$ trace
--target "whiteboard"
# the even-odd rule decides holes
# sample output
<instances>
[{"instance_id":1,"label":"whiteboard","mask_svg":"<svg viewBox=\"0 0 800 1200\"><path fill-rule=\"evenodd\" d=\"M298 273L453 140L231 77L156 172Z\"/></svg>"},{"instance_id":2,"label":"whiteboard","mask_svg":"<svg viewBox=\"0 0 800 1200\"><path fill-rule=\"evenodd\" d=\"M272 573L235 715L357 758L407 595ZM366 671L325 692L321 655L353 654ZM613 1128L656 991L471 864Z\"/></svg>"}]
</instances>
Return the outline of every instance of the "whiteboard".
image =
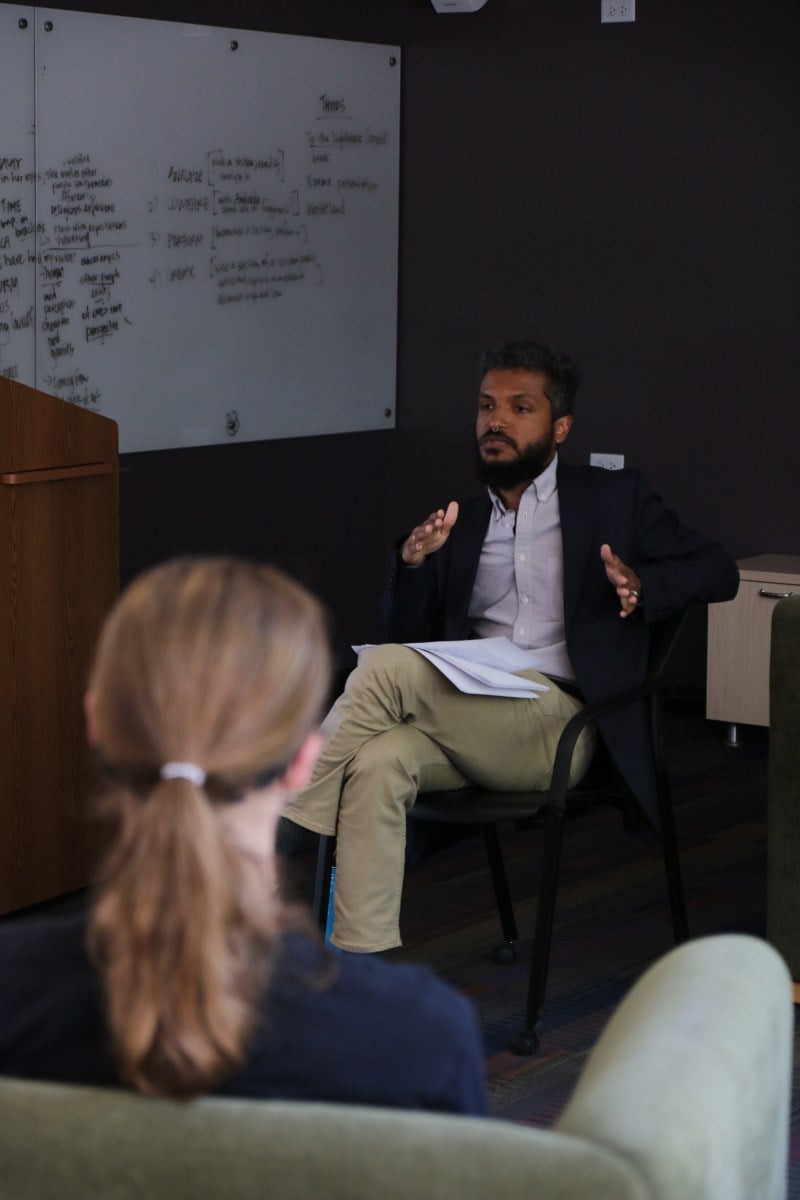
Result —
<instances>
[{"instance_id":1,"label":"whiteboard","mask_svg":"<svg viewBox=\"0 0 800 1200\"><path fill-rule=\"evenodd\" d=\"M0 354L0 371L117 420L122 451L128 451L394 427L395 400L399 155L399 50L393 47L2 5L0 159L20 190L8 235L18 288L4 294L21 326L11 321ZM0 270L0 306L11 267ZM35 139L27 102L35 103ZM31 49L19 55L13 40Z\"/></svg>"},{"instance_id":2,"label":"whiteboard","mask_svg":"<svg viewBox=\"0 0 800 1200\"><path fill-rule=\"evenodd\" d=\"M34 58L30 8L0 4L0 195L0 375L27 383L34 383L36 323L35 300L36 272L34 108Z\"/></svg>"}]
</instances>

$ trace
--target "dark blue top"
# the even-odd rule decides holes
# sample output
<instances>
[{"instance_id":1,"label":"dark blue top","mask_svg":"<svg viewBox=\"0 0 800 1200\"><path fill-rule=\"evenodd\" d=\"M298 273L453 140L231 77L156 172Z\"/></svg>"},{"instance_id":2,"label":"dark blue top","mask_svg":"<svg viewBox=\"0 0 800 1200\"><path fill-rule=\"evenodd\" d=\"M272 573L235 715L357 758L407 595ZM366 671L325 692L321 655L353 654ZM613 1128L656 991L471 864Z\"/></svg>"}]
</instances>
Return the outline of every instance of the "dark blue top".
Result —
<instances>
[{"instance_id":1,"label":"dark blue top","mask_svg":"<svg viewBox=\"0 0 800 1200\"><path fill-rule=\"evenodd\" d=\"M424 967L387 963L369 956L329 955L321 945L298 933L283 938L272 983L263 1003L263 1020L254 1038L245 1067L218 1090L238 1097L313 1100L476 1114L486 1113L485 1077L481 1043L474 1011L468 1001ZM120 1086L103 1016L102 987L85 951L86 915L73 913L65 916L0 921L0 1075L110 1086ZM329 983L320 986L330 968L334 972Z\"/></svg>"}]
</instances>

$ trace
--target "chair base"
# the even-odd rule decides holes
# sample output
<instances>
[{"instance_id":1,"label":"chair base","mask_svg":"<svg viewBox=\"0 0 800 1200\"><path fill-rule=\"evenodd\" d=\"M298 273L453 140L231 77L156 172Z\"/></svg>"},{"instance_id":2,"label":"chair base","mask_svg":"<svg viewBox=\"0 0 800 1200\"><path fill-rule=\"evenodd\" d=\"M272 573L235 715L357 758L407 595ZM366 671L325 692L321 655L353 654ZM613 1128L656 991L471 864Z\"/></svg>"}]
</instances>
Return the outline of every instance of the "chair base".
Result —
<instances>
[{"instance_id":1,"label":"chair base","mask_svg":"<svg viewBox=\"0 0 800 1200\"><path fill-rule=\"evenodd\" d=\"M512 1053L518 1056L531 1056L537 1052L539 1047L539 1039L537 1034L533 1031L527 1030L517 1035L510 1043L510 1049Z\"/></svg>"},{"instance_id":2,"label":"chair base","mask_svg":"<svg viewBox=\"0 0 800 1200\"><path fill-rule=\"evenodd\" d=\"M495 964L502 965L511 965L517 961L517 954L514 942L505 942L495 947L492 957Z\"/></svg>"}]
</instances>

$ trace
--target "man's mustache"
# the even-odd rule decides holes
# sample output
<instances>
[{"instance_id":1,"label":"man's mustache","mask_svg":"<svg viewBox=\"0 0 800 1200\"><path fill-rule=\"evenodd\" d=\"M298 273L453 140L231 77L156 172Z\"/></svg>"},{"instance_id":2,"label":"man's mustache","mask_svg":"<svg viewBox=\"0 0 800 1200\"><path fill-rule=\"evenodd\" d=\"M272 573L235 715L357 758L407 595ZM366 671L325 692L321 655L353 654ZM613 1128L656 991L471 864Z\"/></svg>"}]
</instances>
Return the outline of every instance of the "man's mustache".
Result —
<instances>
[{"instance_id":1,"label":"man's mustache","mask_svg":"<svg viewBox=\"0 0 800 1200\"><path fill-rule=\"evenodd\" d=\"M504 442L513 448L518 450L518 448L514 440L503 433L489 431L479 439L479 444L482 445L486 440L500 441Z\"/></svg>"}]
</instances>

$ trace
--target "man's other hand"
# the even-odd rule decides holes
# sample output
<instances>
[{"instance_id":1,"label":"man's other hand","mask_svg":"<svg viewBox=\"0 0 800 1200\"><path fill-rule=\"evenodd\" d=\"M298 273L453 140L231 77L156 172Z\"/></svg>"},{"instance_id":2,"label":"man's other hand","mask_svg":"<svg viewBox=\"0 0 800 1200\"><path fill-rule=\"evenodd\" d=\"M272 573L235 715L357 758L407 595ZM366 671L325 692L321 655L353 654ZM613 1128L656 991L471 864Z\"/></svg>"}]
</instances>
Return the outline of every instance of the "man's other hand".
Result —
<instances>
[{"instance_id":1,"label":"man's other hand","mask_svg":"<svg viewBox=\"0 0 800 1200\"><path fill-rule=\"evenodd\" d=\"M602 544L600 552L608 579L616 591L619 598L621 607L620 616L624 618L630 615L636 608L641 596L641 582L635 572L622 561L612 550L609 544Z\"/></svg>"},{"instance_id":2,"label":"man's other hand","mask_svg":"<svg viewBox=\"0 0 800 1200\"><path fill-rule=\"evenodd\" d=\"M402 560L408 565L416 565L422 562L426 556L440 549L449 536L451 530L457 519L459 508L457 502L451 501L445 510L439 509L429 515L424 522L415 527L403 543L401 550Z\"/></svg>"}]
</instances>

